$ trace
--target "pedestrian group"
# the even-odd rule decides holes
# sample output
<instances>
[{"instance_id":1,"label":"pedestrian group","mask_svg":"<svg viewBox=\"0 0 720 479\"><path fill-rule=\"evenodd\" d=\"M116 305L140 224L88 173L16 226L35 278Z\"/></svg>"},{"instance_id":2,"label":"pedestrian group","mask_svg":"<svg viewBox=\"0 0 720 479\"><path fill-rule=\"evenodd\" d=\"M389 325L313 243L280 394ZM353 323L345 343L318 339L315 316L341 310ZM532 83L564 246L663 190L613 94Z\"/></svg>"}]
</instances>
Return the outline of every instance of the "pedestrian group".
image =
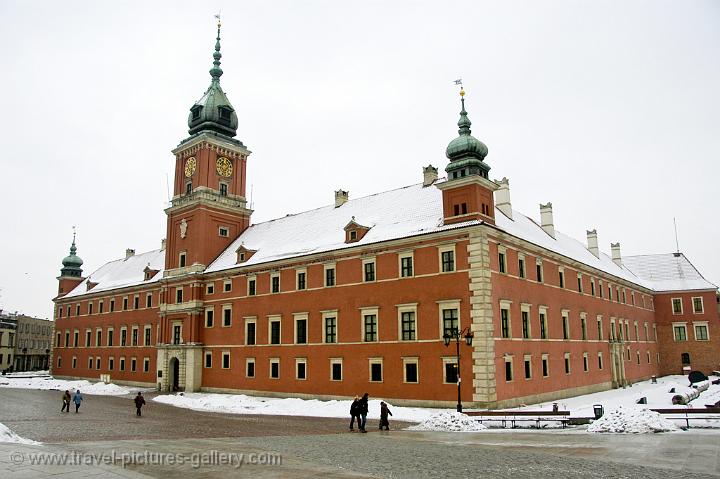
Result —
<instances>
[{"instance_id":1,"label":"pedestrian group","mask_svg":"<svg viewBox=\"0 0 720 479\"><path fill-rule=\"evenodd\" d=\"M366 433L366 423L368 411L368 402L369 394L365 393L362 398L355 396L350 408L351 421L349 429L353 432L355 422L357 421L358 430L362 433ZM389 430L389 423L388 416L393 416L387 404L383 401L381 401L379 429Z\"/></svg>"}]
</instances>

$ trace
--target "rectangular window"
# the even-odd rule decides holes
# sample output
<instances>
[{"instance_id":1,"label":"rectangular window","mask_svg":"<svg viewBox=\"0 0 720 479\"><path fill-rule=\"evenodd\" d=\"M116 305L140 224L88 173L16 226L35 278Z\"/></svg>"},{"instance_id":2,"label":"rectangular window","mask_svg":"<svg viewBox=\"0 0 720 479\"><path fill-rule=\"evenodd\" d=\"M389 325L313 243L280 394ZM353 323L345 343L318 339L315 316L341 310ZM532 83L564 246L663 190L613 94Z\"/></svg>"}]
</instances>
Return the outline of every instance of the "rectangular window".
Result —
<instances>
[{"instance_id":1,"label":"rectangular window","mask_svg":"<svg viewBox=\"0 0 720 479\"><path fill-rule=\"evenodd\" d=\"M581 319L581 339L583 340L587 340L587 322L586 317L582 316L581 315L580 321Z\"/></svg>"},{"instance_id":2,"label":"rectangular window","mask_svg":"<svg viewBox=\"0 0 720 479\"><path fill-rule=\"evenodd\" d=\"M223 196L227 196L228 194L228 185L225 183L220 183L220 195Z\"/></svg>"},{"instance_id":3,"label":"rectangular window","mask_svg":"<svg viewBox=\"0 0 720 479\"><path fill-rule=\"evenodd\" d=\"M273 379L279 379L280 375L279 367L280 363L279 364L279 359L275 358L276 359L270 359L270 378Z\"/></svg>"},{"instance_id":4,"label":"rectangular window","mask_svg":"<svg viewBox=\"0 0 720 479\"><path fill-rule=\"evenodd\" d=\"M85 343L85 347L90 347L91 345L91 330L87 330L86 333Z\"/></svg>"},{"instance_id":5,"label":"rectangular window","mask_svg":"<svg viewBox=\"0 0 720 479\"><path fill-rule=\"evenodd\" d=\"M404 359L404 383L419 383L418 368L418 360L415 358L411 359Z\"/></svg>"},{"instance_id":6,"label":"rectangular window","mask_svg":"<svg viewBox=\"0 0 720 479\"><path fill-rule=\"evenodd\" d=\"M230 327L232 324L232 309L231 305L226 305L224 306L223 307L223 327Z\"/></svg>"},{"instance_id":7,"label":"rectangular window","mask_svg":"<svg viewBox=\"0 0 720 479\"><path fill-rule=\"evenodd\" d=\"M443 335L453 335L459 330L458 313L458 309L454 308L450 309L442 309L443 321Z\"/></svg>"},{"instance_id":8,"label":"rectangular window","mask_svg":"<svg viewBox=\"0 0 720 479\"><path fill-rule=\"evenodd\" d=\"M248 296L252 296L256 295L256 280L255 278L251 278L249 279L248 280Z\"/></svg>"},{"instance_id":9,"label":"rectangular window","mask_svg":"<svg viewBox=\"0 0 720 479\"><path fill-rule=\"evenodd\" d=\"M123 357L121 357L119 361L119 370L121 371L125 371L125 358Z\"/></svg>"},{"instance_id":10,"label":"rectangular window","mask_svg":"<svg viewBox=\"0 0 720 479\"><path fill-rule=\"evenodd\" d=\"M570 337L569 332L569 320L568 313L564 311L563 313L562 311L562 317L563 339L567 341Z\"/></svg>"},{"instance_id":11,"label":"rectangular window","mask_svg":"<svg viewBox=\"0 0 720 479\"><path fill-rule=\"evenodd\" d=\"M342 359L331 359L331 381L342 381Z\"/></svg>"},{"instance_id":12,"label":"rectangular window","mask_svg":"<svg viewBox=\"0 0 720 479\"><path fill-rule=\"evenodd\" d=\"M563 269L559 269L558 276L559 274L559 286L560 288L564 288L565 286L565 278L564 271Z\"/></svg>"},{"instance_id":13,"label":"rectangular window","mask_svg":"<svg viewBox=\"0 0 720 479\"><path fill-rule=\"evenodd\" d=\"M375 281L375 262L373 261L368 261L363 263L364 273L364 281L366 282L370 282Z\"/></svg>"},{"instance_id":14,"label":"rectangular window","mask_svg":"<svg viewBox=\"0 0 720 479\"><path fill-rule=\"evenodd\" d=\"M519 256L518 261L518 272L519 278L526 278L526 275L525 260L524 256Z\"/></svg>"},{"instance_id":15,"label":"rectangular window","mask_svg":"<svg viewBox=\"0 0 720 479\"><path fill-rule=\"evenodd\" d=\"M96 344L94 344L98 347L102 345L102 331L101 329L97 329L96 332Z\"/></svg>"},{"instance_id":16,"label":"rectangular window","mask_svg":"<svg viewBox=\"0 0 720 479\"><path fill-rule=\"evenodd\" d=\"M143 372L147 373L148 372L149 372L150 365L150 361L149 358L144 358L143 363Z\"/></svg>"},{"instance_id":17,"label":"rectangular window","mask_svg":"<svg viewBox=\"0 0 720 479\"><path fill-rule=\"evenodd\" d=\"M506 273L506 253L503 251L499 251L498 256L498 269L500 273Z\"/></svg>"},{"instance_id":18,"label":"rectangular window","mask_svg":"<svg viewBox=\"0 0 720 479\"><path fill-rule=\"evenodd\" d=\"M324 319L325 343L337 343L337 318L334 316L325 316Z\"/></svg>"},{"instance_id":19,"label":"rectangular window","mask_svg":"<svg viewBox=\"0 0 720 479\"><path fill-rule=\"evenodd\" d=\"M634 326L635 340L638 341L640 340L639 334L639 330L637 322L634 322Z\"/></svg>"},{"instance_id":20,"label":"rectangular window","mask_svg":"<svg viewBox=\"0 0 720 479\"><path fill-rule=\"evenodd\" d=\"M604 338L603 339L603 334L602 317L598 315L597 320L597 336L598 340L602 341Z\"/></svg>"},{"instance_id":21,"label":"rectangular window","mask_svg":"<svg viewBox=\"0 0 720 479\"><path fill-rule=\"evenodd\" d=\"M222 351L222 369L230 369L230 352L226 351Z\"/></svg>"},{"instance_id":22,"label":"rectangular window","mask_svg":"<svg viewBox=\"0 0 720 479\"><path fill-rule=\"evenodd\" d=\"M568 374L570 374L570 355L569 353L565 353L564 360L565 373Z\"/></svg>"},{"instance_id":23,"label":"rectangular window","mask_svg":"<svg viewBox=\"0 0 720 479\"><path fill-rule=\"evenodd\" d=\"M441 267L442 272L451 272L455 271L454 250L441 251Z\"/></svg>"},{"instance_id":24,"label":"rectangular window","mask_svg":"<svg viewBox=\"0 0 720 479\"><path fill-rule=\"evenodd\" d=\"M179 267L181 267L181 268L186 266L186 254L185 252L181 252L179 255Z\"/></svg>"},{"instance_id":25,"label":"rectangular window","mask_svg":"<svg viewBox=\"0 0 720 479\"><path fill-rule=\"evenodd\" d=\"M536 260L536 279L538 283L542 283L543 281L543 271L542 264L541 260Z\"/></svg>"},{"instance_id":26,"label":"rectangular window","mask_svg":"<svg viewBox=\"0 0 720 479\"><path fill-rule=\"evenodd\" d=\"M255 376L255 362L254 358L247 358L246 361L246 377L250 378L254 378Z\"/></svg>"},{"instance_id":27,"label":"rectangular window","mask_svg":"<svg viewBox=\"0 0 720 479\"><path fill-rule=\"evenodd\" d=\"M132 346L138 346L138 329L135 327L133 327L132 330L132 337L131 342Z\"/></svg>"},{"instance_id":28,"label":"rectangular window","mask_svg":"<svg viewBox=\"0 0 720 479\"><path fill-rule=\"evenodd\" d=\"M370 382L383 382L383 365L381 361L375 360L370 360Z\"/></svg>"},{"instance_id":29,"label":"rectangular window","mask_svg":"<svg viewBox=\"0 0 720 479\"><path fill-rule=\"evenodd\" d=\"M532 377L532 372L531 359L527 356L524 360L524 367L525 379L531 379Z\"/></svg>"},{"instance_id":30,"label":"rectangular window","mask_svg":"<svg viewBox=\"0 0 720 479\"><path fill-rule=\"evenodd\" d=\"M214 310L211 308L209 308L205 310L205 326L206 328L210 328L214 326Z\"/></svg>"},{"instance_id":31,"label":"rectangular window","mask_svg":"<svg viewBox=\"0 0 720 479\"><path fill-rule=\"evenodd\" d=\"M109 371L113 371L114 369L114 358L110 357L108 360L108 369Z\"/></svg>"},{"instance_id":32,"label":"rectangular window","mask_svg":"<svg viewBox=\"0 0 720 479\"><path fill-rule=\"evenodd\" d=\"M93 314L93 304L90 300L88 303L88 314L91 315Z\"/></svg>"},{"instance_id":33,"label":"rectangular window","mask_svg":"<svg viewBox=\"0 0 720 479\"><path fill-rule=\"evenodd\" d=\"M177 289L176 287L176 303L179 304L183 302L183 291L182 287L178 287Z\"/></svg>"},{"instance_id":34,"label":"rectangular window","mask_svg":"<svg viewBox=\"0 0 720 479\"><path fill-rule=\"evenodd\" d=\"M229 237L229 228L227 227L221 227L223 226L219 227L218 232L219 236L224 237Z\"/></svg>"},{"instance_id":35,"label":"rectangular window","mask_svg":"<svg viewBox=\"0 0 720 479\"><path fill-rule=\"evenodd\" d=\"M543 309L539 314L540 326L540 338L543 339L547 339L547 320L546 313Z\"/></svg>"},{"instance_id":36,"label":"rectangular window","mask_svg":"<svg viewBox=\"0 0 720 479\"><path fill-rule=\"evenodd\" d=\"M404 256L400 258L401 270L401 277L413 277L413 256Z\"/></svg>"},{"instance_id":37,"label":"rectangular window","mask_svg":"<svg viewBox=\"0 0 720 479\"><path fill-rule=\"evenodd\" d=\"M144 346L150 346L151 344L151 328L150 326L146 326L144 332Z\"/></svg>"},{"instance_id":38,"label":"rectangular window","mask_svg":"<svg viewBox=\"0 0 720 479\"><path fill-rule=\"evenodd\" d=\"M181 325L177 324L173 326L173 344L177 344L176 345L181 343Z\"/></svg>"},{"instance_id":39,"label":"rectangular window","mask_svg":"<svg viewBox=\"0 0 720 479\"><path fill-rule=\"evenodd\" d=\"M616 302L620 303L620 291L619 287L616 286Z\"/></svg>"},{"instance_id":40,"label":"rectangular window","mask_svg":"<svg viewBox=\"0 0 720 479\"><path fill-rule=\"evenodd\" d=\"M509 309L505 308L501 308L500 313L501 311L501 338L510 338L510 328Z\"/></svg>"},{"instance_id":41,"label":"rectangular window","mask_svg":"<svg viewBox=\"0 0 720 479\"><path fill-rule=\"evenodd\" d=\"M98 311L99 313L103 313L104 309L104 303L101 299L98 303Z\"/></svg>"},{"instance_id":42,"label":"rectangular window","mask_svg":"<svg viewBox=\"0 0 720 479\"><path fill-rule=\"evenodd\" d=\"M152 293L147 293L146 298L146 308L151 308L152 306Z\"/></svg>"},{"instance_id":43,"label":"rectangular window","mask_svg":"<svg viewBox=\"0 0 720 479\"><path fill-rule=\"evenodd\" d=\"M297 290L305 290L306 288L306 271L298 271L297 274Z\"/></svg>"},{"instance_id":44,"label":"rectangular window","mask_svg":"<svg viewBox=\"0 0 720 479\"><path fill-rule=\"evenodd\" d=\"M206 284L206 293L207 295L211 295L214 294L214 285L213 283L210 283Z\"/></svg>"},{"instance_id":45,"label":"rectangular window","mask_svg":"<svg viewBox=\"0 0 720 479\"><path fill-rule=\"evenodd\" d=\"M598 352L598 369L601 370L603 369L603 359L602 352Z\"/></svg>"},{"instance_id":46,"label":"rectangular window","mask_svg":"<svg viewBox=\"0 0 720 479\"><path fill-rule=\"evenodd\" d=\"M622 291L622 303L625 304L626 304L626 291L624 288Z\"/></svg>"},{"instance_id":47,"label":"rectangular window","mask_svg":"<svg viewBox=\"0 0 720 479\"><path fill-rule=\"evenodd\" d=\"M281 324L280 320L270 320L270 344L280 344L281 338Z\"/></svg>"},{"instance_id":48,"label":"rectangular window","mask_svg":"<svg viewBox=\"0 0 720 479\"><path fill-rule=\"evenodd\" d=\"M224 280L223 283L223 292L231 292L232 290L232 280Z\"/></svg>"},{"instance_id":49,"label":"rectangular window","mask_svg":"<svg viewBox=\"0 0 720 479\"><path fill-rule=\"evenodd\" d=\"M306 317L301 319L295 319L295 332L296 344L307 344L307 321Z\"/></svg>"},{"instance_id":50,"label":"rectangular window","mask_svg":"<svg viewBox=\"0 0 720 479\"><path fill-rule=\"evenodd\" d=\"M137 368L136 369L137 363L137 362L136 358L131 358L131 372L135 372Z\"/></svg>"},{"instance_id":51,"label":"rectangular window","mask_svg":"<svg viewBox=\"0 0 720 479\"><path fill-rule=\"evenodd\" d=\"M110 346L114 346L114 333L113 329L108 329L108 335L107 346L112 347Z\"/></svg>"},{"instance_id":52,"label":"rectangular window","mask_svg":"<svg viewBox=\"0 0 720 479\"><path fill-rule=\"evenodd\" d=\"M204 367L207 368L211 368L212 366L212 352L206 352L205 355L205 362Z\"/></svg>"},{"instance_id":53,"label":"rectangular window","mask_svg":"<svg viewBox=\"0 0 720 479\"><path fill-rule=\"evenodd\" d=\"M135 295L133 299L133 309L139 309L139 296Z\"/></svg>"},{"instance_id":54,"label":"rectangular window","mask_svg":"<svg viewBox=\"0 0 720 479\"><path fill-rule=\"evenodd\" d=\"M256 323L255 319L246 319L245 344L248 345L256 345Z\"/></svg>"},{"instance_id":55,"label":"rectangular window","mask_svg":"<svg viewBox=\"0 0 720 479\"><path fill-rule=\"evenodd\" d=\"M596 293L595 288L595 280L591 278L591 295L594 296L595 296Z\"/></svg>"},{"instance_id":56,"label":"rectangular window","mask_svg":"<svg viewBox=\"0 0 720 479\"><path fill-rule=\"evenodd\" d=\"M122 301L122 307L123 311L126 311L128 308L128 298L126 297L124 297Z\"/></svg>"},{"instance_id":57,"label":"rectangular window","mask_svg":"<svg viewBox=\"0 0 720 479\"><path fill-rule=\"evenodd\" d=\"M695 325L694 330L695 328L695 339L699 341L707 341L708 339L708 329L707 325Z\"/></svg>"},{"instance_id":58,"label":"rectangular window","mask_svg":"<svg viewBox=\"0 0 720 479\"><path fill-rule=\"evenodd\" d=\"M114 312L115 308L115 301L116 300L112 299L110 301L109 311L112 312Z\"/></svg>"},{"instance_id":59,"label":"rectangular window","mask_svg":"<svg viewBox=\"0 0 720 479\"><path fill-rule=\"evenodd\" d=\"M603 283L604 282L600 281L598 283L598 288L599 296L600 298L604 298L603 287Z\"/></svg>"},{"instance_id":60,"label":"rectangular window","mask_svg":"<svg viewBox=\"0 0 720 479\"><path fill-rule=\"evenodd\" d=\"M506 382L510 382L513 381L513 369L512 358L506 358L505 361L505 378Z\"/></svg>"},{"instance_id":61,"label":"rectangular window","mask_svg":"<svg viewBox=\"0 0 720 479\"><path fill-rule=\"evenodd\" d=\"M401 322L402 340L407 341L416 339L416 329L415 312L411 311L407 311L405 312L401 312Z\"/></svg>"},{"instance_id":62,"label":"rectangular window","mask_svg":"<svg viewBox=\"0 0 720 479\"><path fill-rule=\"evenodd\" d=\"M522 329L522 335L523 339L529 339L530 337L529 311L521 311Z\"/></svg>"},{"instance_id":63,"label":"rectangular window","mask_svg":"<svg viewBox=\"0 0 720 479\"><path fill-rule=\"evenodd\" d=\"M584 372L588 372L589 370L588 358L588 354L587 353L583 353L583 368ZM639 356L638 357L639 359Z\"/></svg>"},{"instance_id":64,"label":"rectangular window","mask_svg":"<svg viewBox=\"0 0 720 479\"><path fill-rule=\"evenodd\" d=\"M335 286L335 268L333 267L326 267L325 270L325 286L328 287Z\"/></svg>"},{"instance_id":65,"label":"rectangular window","mask_svg":"<svg viewBox=\"0 0 720 479\"><path fill-rule=\"evenodd\" d=\"M693 312L696 314L700 314L704 312L703 299L702 297L694 297L692 298L693 308Z\"/></svg>"},{"instance_id":66,"label":"rectangular window","mask_svg":"<svg viewBox=\"0 0 720 479\"><path fill-rule=\"evenodd\" d=\"M577 281L578 292L583 293L583 288L582 275L580 274L578 274Z\"/></svg>"},{"instance_id":67,"label":"rectangular window","mask_svg":"<svg viewBox=\"0 0 720 479\"><path fill-rule=\"evenodd\" d=\"M543 377L548 377L549 375L549 368L548 357L546 354L542 355L542 365Z\"/></svg>"},{"instance_id":68,"label":"rectangular window","mask_svg":"<svg viewBox=\"0 0 720 479\"><path fill-rule=\"evenodd\" d=\"M305 359L296 359L296 379L301 380L306 380L307 378L307 360Z\"/></svg>"},{"instance_id":69,"label":"rectangular window","mask_svg":"<svg viewBox=\"0 0 720 479\"><path fill-rule=\"evenodd\" d=\"M271 292L274 293L279 293L280 291L280 278L279 274L275 274L271 276Z\"/></svg>"},{"instance_id":70,"label":"rectangular window","mask_svg":"<svg viewBox=\"0 0 720 479\"><path fill-rule=\"evenodd\" d=\"M90 357L88 359L88 369L92 369L93 367L93 359L94 358Z\"/></svg>"},{"instance_id":71,"label":"rectangular window","mask_svg":"<svg viewBox=\"0 0 720 479\"><path fill-rule=\"evenodd\" d=\"M377 333L377 314L364 314L364 342L373 342L378 340Z\"/></svg>"}]
</instances>

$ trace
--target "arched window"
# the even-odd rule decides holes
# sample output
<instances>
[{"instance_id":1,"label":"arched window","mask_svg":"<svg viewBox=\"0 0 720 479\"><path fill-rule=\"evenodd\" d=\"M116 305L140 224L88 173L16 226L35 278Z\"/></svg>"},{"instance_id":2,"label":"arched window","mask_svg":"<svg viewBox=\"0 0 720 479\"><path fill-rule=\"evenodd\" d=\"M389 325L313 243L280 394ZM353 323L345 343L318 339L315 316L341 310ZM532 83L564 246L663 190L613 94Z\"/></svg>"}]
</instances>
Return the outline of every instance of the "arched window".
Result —
<instances>
[{"instance_id":1,"label":"arched window","mask_svg":"<svg viewBox=\"0 0 720 479\"><path fill-rule=\"evenodd\" d=\"M690 363L690 357L689 353L682 353L681 356L681 360L683 365L689 365Z\"/></svg>"},{"instance_id":2,"label":"arched window","mask_svg":"<svg viewBox=\"0 0 720 479\"><path fill-rule=\"evenodd\" d=\"M186 190L185 193L187 194L191 194L192 192L192 182L190 181L188 181L185 186L186 186Z\"/></svg>"}]
</instances>

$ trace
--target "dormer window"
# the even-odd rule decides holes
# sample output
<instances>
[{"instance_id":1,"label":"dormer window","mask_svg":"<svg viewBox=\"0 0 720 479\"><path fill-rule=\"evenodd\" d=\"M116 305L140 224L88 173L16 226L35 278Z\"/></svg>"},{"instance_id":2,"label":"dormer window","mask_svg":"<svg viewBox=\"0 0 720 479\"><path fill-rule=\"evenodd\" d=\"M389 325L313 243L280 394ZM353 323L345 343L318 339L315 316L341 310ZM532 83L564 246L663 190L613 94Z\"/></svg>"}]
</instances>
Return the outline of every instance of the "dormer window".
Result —
<instances>
[{"instance_id":1,"label":"dormer window","mask_svg":"<svg viewBox=\"0 0 720 479\"><path fill-rule=\"evenodd\" d=\"M191 108L192 121L196 120L200 118L200 113L203 107L200 105L196 105Z\"/></svg>"},{"instance_id":2,"label":"dormer window","mask_svg":"<svg viewBox=\"0 0 720 479\"><path fill-rule=\"evenodd\" d=\"M370 229L370 227L362 225L356 222L354 215L348 224L344 227L345 235L345 243L350 243L360 241Z\"/></svg>"},{"instance_id":3,"label":"dormer window","mask_svg":"<svg viewBox=\"0 0 720 479\"><path fill-rule=\"evenodd\" d=\"M231 120L232 110L232 109L226 106L219 106L218 109L219 110L220 122L225 124L229 124Z\"/></svg>"},{"instance_id":4,"label":"dormer window","mask_svg":"<svg viewBox=\"0 0 720 479\"><path fill-rule=\"evenodd\" d=\"M150 268L148 263L148 266L145 267L144 272L144 280L147 281L153 278L159 271L160 270L154 270Z\"/></svg>"},{"instance_id":5,"label":"dormer window","mask_svg":"<svg viewBox=\"0 0 720 479\"><path fill-rule=\"evenodd\" d=\"M243 263L250 259L254 253L258 250L253 250L246 248L243 244L236 250L237 258L237 263Z\"/></svg>"},{"instance_id":6,"label":"dormer window","mask_svg":"<svg viewBox=\"0 0 720 479\"><path fill-rule=\"evenodd\" d=\"M350 233L350 241L356 241L357 239L357 231L355 230L351 230Z\"/></svg>"}]
</instances>

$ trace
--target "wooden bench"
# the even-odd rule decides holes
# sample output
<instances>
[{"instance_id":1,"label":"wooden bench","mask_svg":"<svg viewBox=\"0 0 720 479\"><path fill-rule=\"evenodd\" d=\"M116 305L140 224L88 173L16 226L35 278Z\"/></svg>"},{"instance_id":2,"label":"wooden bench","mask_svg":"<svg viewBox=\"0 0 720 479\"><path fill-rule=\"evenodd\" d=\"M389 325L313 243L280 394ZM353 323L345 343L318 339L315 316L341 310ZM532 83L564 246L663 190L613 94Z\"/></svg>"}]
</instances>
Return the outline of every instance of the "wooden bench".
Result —
<instances>
[{"instance_id":1,"label":"wooden bench","mask_svg":"<svg viewBox=\"0 0 720 479\"><path fill-rule=\"evenodd\" d=\"M668 419L682 420L686 420L686 427L690 429L689 420L720 420L720 408L716 407L707 407L704 409L696 409L692 408L682 409L664 409L660 408L651 410L664 416Z\"/></svg>"},{"instance_id":2,"label":"wooden bench","mask_svg":"<svg viewBox=\"0 0 720 479\"><path fill-rule=\"evenodd\" d=\"M482 423L486 421L500 421L504 429L509 421L512 428L516 428L518 422L526 422L535 423L535 427L539 429L542 422L560 422L562 428L566 428L570 420L570 411L513 411L494 410L490 411L474 411L466 412L467 415L475 417L478 422Z\"/></svg>"}]
</instances>

